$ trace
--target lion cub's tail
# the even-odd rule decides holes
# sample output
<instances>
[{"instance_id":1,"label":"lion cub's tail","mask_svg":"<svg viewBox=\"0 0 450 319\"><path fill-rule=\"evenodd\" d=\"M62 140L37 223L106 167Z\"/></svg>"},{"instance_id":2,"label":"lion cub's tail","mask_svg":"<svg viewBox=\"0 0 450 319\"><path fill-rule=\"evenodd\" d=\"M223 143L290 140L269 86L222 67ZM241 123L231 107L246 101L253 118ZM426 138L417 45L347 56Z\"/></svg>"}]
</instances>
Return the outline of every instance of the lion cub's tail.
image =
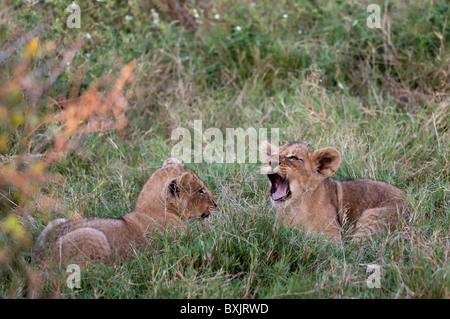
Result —
<instances>
[{"instance_id":1,"label":"lion cub's tail","mask_svg":"<svg viewBox=\"0 0 450 319\"><path fill-rule=\"evenodd\" d=\"M57 228L69 220L61 218L52 221L47 225L41 233L36 240L33 255L34 261L38 262L42 261L44 257L46 252L50 249L51 242L55 240L55 236L57 232Z\"/></svg>"}]
</instances>

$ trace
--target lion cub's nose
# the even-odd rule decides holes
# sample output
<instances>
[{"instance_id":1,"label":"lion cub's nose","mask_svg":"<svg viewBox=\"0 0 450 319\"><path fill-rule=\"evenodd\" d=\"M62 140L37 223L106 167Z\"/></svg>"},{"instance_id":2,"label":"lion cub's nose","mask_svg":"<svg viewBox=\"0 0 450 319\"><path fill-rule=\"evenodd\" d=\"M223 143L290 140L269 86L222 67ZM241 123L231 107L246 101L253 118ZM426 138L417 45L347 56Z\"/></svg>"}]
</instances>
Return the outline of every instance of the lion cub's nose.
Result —
<instances>
[{"instance_id":1,"label":"lion cub's nose","mask_svg":"<svg viewBox=\"0 0 450 319\"><path fill-rule=\"evenodd\" d=\"M271 168L271 169L275 169L276 168L279 166L279 162L277 161L269 161L268 164Z\"/></svg>"}]
</instances>

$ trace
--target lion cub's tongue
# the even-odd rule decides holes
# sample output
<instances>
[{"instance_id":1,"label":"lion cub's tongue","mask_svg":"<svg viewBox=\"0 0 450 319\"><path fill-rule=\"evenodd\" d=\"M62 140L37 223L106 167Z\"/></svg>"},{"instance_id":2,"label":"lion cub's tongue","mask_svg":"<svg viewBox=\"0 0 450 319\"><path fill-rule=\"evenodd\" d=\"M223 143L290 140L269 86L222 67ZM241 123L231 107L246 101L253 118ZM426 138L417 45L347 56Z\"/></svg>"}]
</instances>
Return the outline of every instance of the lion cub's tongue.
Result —
<instances>
[{"instance_id":1,"label":"lion cub's tongue","mask_svg":"<svg viewBox=\"0 0 450 319\"><path fill-rule=\"evenodd\" d=\"M272 199L274 200L278 200L286 196L287 196L288 188L288 183L281 181L278 187L274 193L272 195Z\"/></svg>"}]
</instances>

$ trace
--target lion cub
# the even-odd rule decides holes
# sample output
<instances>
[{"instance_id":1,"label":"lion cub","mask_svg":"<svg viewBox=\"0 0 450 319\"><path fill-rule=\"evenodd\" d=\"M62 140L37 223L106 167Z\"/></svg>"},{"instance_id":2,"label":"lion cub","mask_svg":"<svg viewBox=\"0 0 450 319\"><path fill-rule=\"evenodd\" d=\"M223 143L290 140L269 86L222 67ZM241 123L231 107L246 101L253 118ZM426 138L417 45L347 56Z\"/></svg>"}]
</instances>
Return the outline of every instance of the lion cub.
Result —
<instances>
[{"instance_id":1,"label":"lion cub","mask_svg":"<svg viewBox=\"0 0 450 319\"><path fill-rule=\"evenodd\" d=\"M155 225L164 226L180 226L183 221L190 219L202 220L208 217L217 205L217 201L198 176L191 170L183 166L179 160L171 158L166 160L161 168L154 172L144 186L132 211L117 219L105 218L94 218L69 221L65 219L57 219L48 224L37 239L34 253L34 257L40 264L45 260L51 263L57 262L61 265L66 265L70 260L82 263L87 260L106 261L128 253L134 244L141 245L145 243L145 234Z\"/></svg>"},{"instance_id":2,"label":"lion cub","mask_svg":"<svg viewBox=\"0 0 450 319\"><path fill-rule=\"evenodd\" d=\"M401 215L408 216L412 208L404 203L406 193L388 183L365 179L337 181L329 178L339 167L341 162L341 157L338 151L331 147L314 150L310 147L300 142L289 142L276 149L265 141L261 146L261 152L263 156L263 171L268 177L271 184L271 200L277 208L277 216L293 226L303 226L308 233L322 232L337 241L342 239L343 224L347 218L355 228L353 239L357 241L371 234L379 234L386 228L391 230L395 229Z\"/></svg>"}]
</instances>

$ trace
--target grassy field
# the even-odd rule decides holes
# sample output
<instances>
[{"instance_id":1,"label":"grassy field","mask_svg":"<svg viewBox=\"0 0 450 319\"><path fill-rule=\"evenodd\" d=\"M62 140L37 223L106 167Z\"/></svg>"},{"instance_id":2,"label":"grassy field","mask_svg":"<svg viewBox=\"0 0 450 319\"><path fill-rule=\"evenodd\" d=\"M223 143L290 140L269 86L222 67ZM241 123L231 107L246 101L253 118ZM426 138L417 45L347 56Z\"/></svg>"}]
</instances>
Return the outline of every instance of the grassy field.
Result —
<instances>
[{"instance_id":1,"label":"grassy field","mask_svg":"<svg viewBox=\"0 0 450 319\"><path fill-rule=\"evenodd\" d=\"M447 0L381 3L381 29L366 26L367 1L180 1L181 9L176 11L165 1L77 1L81 9L81 29L71 29L66 26L68 0L47 2L8 1L0 10L0 146L1 157L0 198L0 298L30 297L35 285L43 298L58 294L70 298L450 298L450 187L449 164L450 80L449 25L450 7ZM368 178L387 181L408 192L408 200L414 208L410 237L394 231L384 238L360 244L346 242L337 245L277 223L267 190L267 178L258 173L259 164L186 164L201 177L220 202L208 225L192 224L186 235L151 234L149 249L136 252L132 259L117 265L95 265L82 273L81 288L73 291L66 287L64 269L59 278L38 283L32 255L33 240L50 220L59 217L117 217L133 209L138 193L147 179L170 154L175 142L170 139L172 130L181 127L193 131L193 122L201 119L205 128L279 128L282 142L294 140L307 141L315 148L333 146L341 152L342 163L334 178ZM105 96L125 65L135 60L134 71L120 92L126 123L113 110L101 119L105 129L90 129L85 117L67 137L64 157L41 164L70 125L57 116L100 78L106 78L95 88ZM381 266L381 288L369 289L366 284L368 263ZM29 42L16 42L37 28ZM16 44L16 49L2 62L2 54ZM20 175L31 181L25 190Z\"/></svg>"}]
</instances>

